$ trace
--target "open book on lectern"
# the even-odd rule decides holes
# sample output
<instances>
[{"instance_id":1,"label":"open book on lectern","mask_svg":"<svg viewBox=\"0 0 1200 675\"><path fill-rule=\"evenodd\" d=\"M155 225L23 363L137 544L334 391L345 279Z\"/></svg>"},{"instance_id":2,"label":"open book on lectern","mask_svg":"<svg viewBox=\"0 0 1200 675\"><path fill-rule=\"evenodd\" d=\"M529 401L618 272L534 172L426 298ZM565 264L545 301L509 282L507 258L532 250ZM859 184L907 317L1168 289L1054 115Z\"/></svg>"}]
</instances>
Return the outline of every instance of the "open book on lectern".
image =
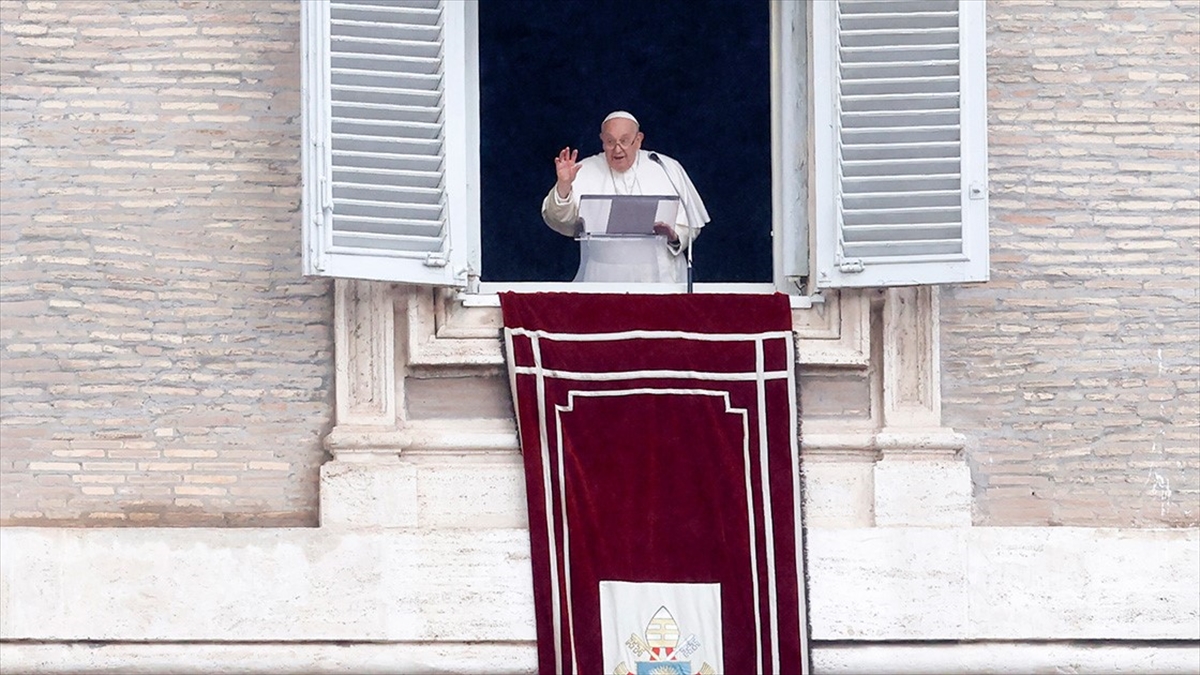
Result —
<instances>
[{"instance_id":1,"label":"open book on lectern","mask_svg":"<svg viewBox=\"0 0 1200 675\"><path fill-rule=\"evenodd\" d=\"M580 195L579 215L583 223L582 231L584 235L632 236L655 235L654 226L656 222L675 224L680 201L678 195Z\"/></svg>"}]
</instances>

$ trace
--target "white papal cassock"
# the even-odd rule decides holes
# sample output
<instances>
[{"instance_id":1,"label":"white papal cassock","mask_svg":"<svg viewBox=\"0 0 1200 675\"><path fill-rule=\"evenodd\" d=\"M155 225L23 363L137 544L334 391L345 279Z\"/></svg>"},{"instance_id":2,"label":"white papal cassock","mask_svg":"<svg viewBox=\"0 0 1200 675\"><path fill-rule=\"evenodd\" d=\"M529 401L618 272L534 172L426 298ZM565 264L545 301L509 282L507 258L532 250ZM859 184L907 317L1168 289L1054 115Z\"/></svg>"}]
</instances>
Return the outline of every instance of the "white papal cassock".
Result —
<instances>
[{"instance_id":1,"label":"white papal cassock","mask_svg":"<svg viewBox=\"0 0 1200 675\"><path fill-rule=\"evenodd\" d=\"M662 163L651 160L649 151L639 150L633 166L623 173L611 169L603 152L583 159L569 195L563 200L553 186L542 203L543 220L557 232L569 236L579 236L579 196L584 195L668 195L679 194L681 203L674 228L679 240L677 245L660 244L647 251L644 242L614 239L581 242L581 265L574 281L641 282L682 283L686 278L685 251L699 235L701 228L711 219L691 180L679 162L660 153L654 153Z\"/></svg>"}]
</instances>

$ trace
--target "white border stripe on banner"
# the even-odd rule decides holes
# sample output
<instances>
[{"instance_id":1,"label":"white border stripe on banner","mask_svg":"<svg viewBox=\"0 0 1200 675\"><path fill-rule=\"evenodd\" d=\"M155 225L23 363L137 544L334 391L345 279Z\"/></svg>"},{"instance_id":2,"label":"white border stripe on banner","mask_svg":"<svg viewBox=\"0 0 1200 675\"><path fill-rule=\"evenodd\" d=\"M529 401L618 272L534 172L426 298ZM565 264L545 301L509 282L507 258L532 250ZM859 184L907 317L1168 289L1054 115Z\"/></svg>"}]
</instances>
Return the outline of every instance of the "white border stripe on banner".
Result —
<instances>
[{"instance_id":1,"label":"white border stripe on banner","mask_svg":"<svg viewBox=\"0 0 1200 675\"><path fill-rule=\"evenodd\" d=\"M743 443L750 545L749 549L756 635L756 660L760 673L764 665L762 620L759 600L761 592L757 561L757 526L754 507L747 409L730 407L729 392L720 390L648 387L623 390L568 391L568 408L555 404L558 479L563 531L563 571L566 586L559 585L558 544L554 531L553 498L545 379L584 381L612 381L655 378L690 379L704 381L755 381L758 412L759 456L763 500L770 630L773 634L771 659L774 671L780 670L780 645L784 636L780 635L769 473L769 443L767 437L766 380L787 380L789 411L795 411L796 397L793 369L765 371L765 339L784 339L788 365L794 364L794 348L792 331L773 331L749 334L708 334L679 331L629 331L605 334L566 334L515 328L505 328L507 345L512 355L512 334L530 337L534 366L517 366L511 356L510 377L515 384L518 375L532 375L536 378L544 490L546 494L546 521L549 544L554 646L557 672L563 672L563 619L561 615L562 591L566 592L568 639L572 649L571 670L578 672L570 586L569 527L567 522L565 468L562 447L562 412L573 410L573 396L612 396L642 393L661 394L723 396L727 412L742 413ZM541 339L569 342L594 342L617 339L669 339L674 338L719 342L749 341L755 343L755 372L718 372L661 370L591 373L546 369L542 367ZM796 414L789 418L790 451L792 475L797 586L800 594L798 617L800 622L802 663L807 673L806 600L804 588L798 440Z\"/></svg>"},{"instance_id":2,"label":"white border stripe on banner","mask_svg":"<svg viewBox=\"0 0 1200 675\"><path fill-rule=\"evenodd\" d=\"M620 397L636 395L680 395L720 397L724 401L725 412L739 415L742 429L743 461L747 495L750 564L756 635L756 653L760 673L762 669L762 630L760 612L760 594L756 555L757 531L754 517L748 413L748 409L732 407L729 392L699 389L663 388L644 387L622 390L571 390L567 392L567 406L555 405L555 418L560 462L558 466L561 498L565 505L565 476L561 460L562 456L563 413L574 411L574 398L607 397ZM567 582L568 625L573 627L573 609L570 597L570 558L565 509L564 510L564 564ZM577 650L573 629L569 636L573 654ZM760 410L760 422L765 413ZM575 663L574 670L578 673L578 667Z\"/></svg>"},{"instance_id":3,"label":"white border stripe on banner","mask_svg":"<svg viewBox=\"0 0 1200 675\"><path fill-rule=\"evenodd\" d=\"M801 668L803 673L811 673L808 640L806 582L804 574L804 558L803 531L801 517L802 499L800 481L798 422L799 413L794 375L788 377L790 451L793 491L793 525L798 606L799 633ZM795 358L795 346L791 339L785 341L788 363L793 363Z\"/></svg>"},{"instance_id":4,"label":"white border stripe on banner","mask_svg":"<svg viewBox=\"0 0 1200 675\"><path fill-rule=\"evenodd\" d=\"M517 374L541 374L552 378L582 381L615 381L635 379L684 379L718 381L738 381L755 382L765 379L769 380L788 379L788 371L776 371L757 373L672 370L646 370L624 371L589 372L552 369L539 369L535 366L515 367Z\"/></svg>"},{"instance_id":5,"label":"white border stripe on banner","mask_svg":"<svg viewBox=\"0 0 1200 675\"><path fill-rule=\"evenodd\" d=\"M538 336L531 336L531 344L536 371L535 370L539 427L539 438L541 445L545 507L550 565L552 608L552 621L555 643L556 672L563 672L561 638L562 633L557 560L558 547L554 531L552 498L553 494L551 479L549 449L545 400L545 379L541 370L541 354Z\"/></svg>"},{"instance_id":6,"label":"white border stripe on banner","mask_svg":"<svg viewBox=\"0 0 1200 675\"><path fill-rule=\"evenodd\" d=\"M640 339L682 339L711 342L751 342L760 339L792 338L792 331L768 331L757 333L705 333L671 330L632 330L607 333L563 333L522 328L512 328L511 331L515 334L540 337L549 341L576 342L589 342Z\"/></svg>"},{"instance_id":7,"label":"white border stripe on banner","mask_svg":"<svg viewBox=\"0 0 1200 675\"><path fill-rule=\"evenodd\" d=\"M556 416L556 431L557 471L559 482L559 495L563 528L563 564L564 586L566 590L565 599L567 607L567 628L568 640L571 646L571 652L572 672L579 673L574 625L571 571L569 525L567 513L567 503L564 454L563 447L563 432L560 419L561 415L561 407L555 404Z\"/></svg>"},{"instance_id":8,"label":"white border stripe on banner","mask_svg":"<svg viewBox=\"0 0 1200 675\"><path fill-rule=\"evenodd\" d=\"M767 420L765 380L761 375L765 368L764 342L758 339L755 344L756 371L760 376L757 380L756 393L759 414L758 423L760 466L760 479L762 483L764 510L764 521L768 584L768 607L770 626L772 637L772 673L780 673L780 657L779 648L780 640L778 614L778 597L776 579L771 487L769 459L769 446L767 432Z\"/></svg>"},{"instance_id":9,"label":"white border stripe on banner","mask_svg":"<svg viewBox=\"0 0 1200 675\"><path fill-rule=\"evenodd\" d=\"M754 601L753 613L755 628L755 648L757 668L757 672L763 673L763 652L759 578L757 562L757 526L755 516L752 479L750 467L752 460L750 454L748 420L743 431L743 447L747 502L747 512L750 535L749 547L752 590ZM764 412L760 408L759 417L763 416Z\"/></svg>"}]
</instances>

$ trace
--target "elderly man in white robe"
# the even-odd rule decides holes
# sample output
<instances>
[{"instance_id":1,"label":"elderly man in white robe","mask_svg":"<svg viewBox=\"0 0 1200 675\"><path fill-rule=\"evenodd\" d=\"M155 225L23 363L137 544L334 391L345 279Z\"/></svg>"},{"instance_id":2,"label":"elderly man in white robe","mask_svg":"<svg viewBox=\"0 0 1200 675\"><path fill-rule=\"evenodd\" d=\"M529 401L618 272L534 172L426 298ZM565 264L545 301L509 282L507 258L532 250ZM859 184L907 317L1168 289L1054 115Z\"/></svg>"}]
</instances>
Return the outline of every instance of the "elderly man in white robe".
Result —
<instances>
[{"instance_id":1,"label":"elderly man in white robe","mask_svg":"<svg viewBox=\"0 0 1200 675\"><path fill-rule=\"evenodd\" d=\"M654 227L657 240L648 251L646 241L612 239L592 241L581 240L581 265L574 281L641 282L680 283L686 279L691 245L700 234L700 230L710 219L703 203L692 182L679 162L660 153L642 150L643 135L635 117L626 111L614 111L603 120L600 131L603 152L578 161L578 149L564 148L555 159L557 181L543 201L542 216L548 226L566 236L579 237L582 233L579 209L582 195L679 195L680 203L674 222L657 222Z\"/></svg>"}]
</instances>

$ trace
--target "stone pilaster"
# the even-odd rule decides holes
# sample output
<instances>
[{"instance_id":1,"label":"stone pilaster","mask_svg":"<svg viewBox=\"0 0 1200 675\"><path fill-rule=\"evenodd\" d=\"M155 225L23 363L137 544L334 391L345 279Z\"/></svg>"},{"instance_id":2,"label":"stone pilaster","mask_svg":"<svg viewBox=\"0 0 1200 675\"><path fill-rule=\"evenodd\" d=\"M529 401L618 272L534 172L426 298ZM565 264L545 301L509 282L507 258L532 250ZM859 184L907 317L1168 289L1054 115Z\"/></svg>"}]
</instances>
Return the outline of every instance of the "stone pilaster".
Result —
<instances>
[{"instance_id":1,"label":"stone pilaster","mask_svg":"<svg viewBox=\"0 0 1200 675\"><path fill-rule=\"evenodd\" d=\"M876 436L879 459L875 466L875 524L881 526L897 525L918 526L969 526L971 522L971 488L969 468L961 456L964 438L941 424L939 311L937 287L887 288L882 315L882 424Z\"/></svg>"},{"instance_id":2,"label":"stone pilaster","mask_svg":"<svg viewBox=\"0 0 1200 675\"><path fill-rule=\"evenodd\" d=\"M410 527L417 524L417 469L399 456L411 443L400 416L404 364L397 359L395 289L390 283L338 279L335 288L335 322L336 425L327 437L324 445L334 458L321 467L320 498L320 523L322 527Z\"/></svg>"}]
</instances>

